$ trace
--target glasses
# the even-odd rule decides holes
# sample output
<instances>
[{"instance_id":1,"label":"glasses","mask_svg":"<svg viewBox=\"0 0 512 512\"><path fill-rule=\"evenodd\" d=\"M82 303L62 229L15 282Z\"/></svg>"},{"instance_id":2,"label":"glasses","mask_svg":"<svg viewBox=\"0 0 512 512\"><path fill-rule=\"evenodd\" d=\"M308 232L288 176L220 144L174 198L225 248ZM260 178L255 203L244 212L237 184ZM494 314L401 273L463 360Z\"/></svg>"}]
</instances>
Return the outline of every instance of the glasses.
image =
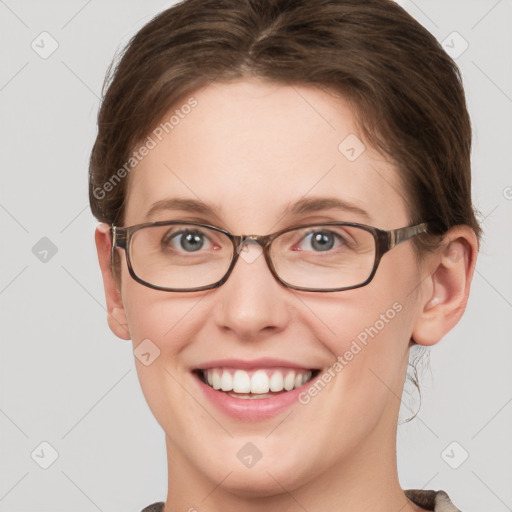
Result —
<instances>
[{"instance_id":1,"label":"glasses","mask_svg":"<svg viewBox=\"0 0 512 512\"><path fill-rule=\"evenodd\" d=\"M239 257L250 263L249 256L243 249L246 243L256 243L261 249L271 273L280 284L293 289L316 292L342 291L365 286L372 280L383 255L399 244L427 231L428 224L424 223L386 231L362 224L342 222L333 222L294 226L265 236L249 235L235 235L216 226L188 221L162 221L123 227L111 226L112 250L112 262L117 248L125 250L129 272L133 279L144 285L157 290L180 292L208 290L221 286L229 277Z\"/></svg>"}]
</instances>

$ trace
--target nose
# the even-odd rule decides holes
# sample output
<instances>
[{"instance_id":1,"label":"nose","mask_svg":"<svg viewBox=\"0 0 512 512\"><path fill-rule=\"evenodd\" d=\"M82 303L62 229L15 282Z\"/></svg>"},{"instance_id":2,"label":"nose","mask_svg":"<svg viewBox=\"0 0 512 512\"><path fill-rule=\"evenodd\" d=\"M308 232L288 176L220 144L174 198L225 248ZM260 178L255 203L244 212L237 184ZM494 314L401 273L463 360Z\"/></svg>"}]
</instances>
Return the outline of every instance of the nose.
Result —
<instances>
[{"instance_id":1,"label":"nose","mask_svg":"<svg viewBox=\"0 0 512 512\"><path fill-rule=\"evenodd\" d=\"M220 329L234 332L241 339L250 340L270 334L274 334L284 329L289 321L290 308L287 307L290 291L279 283L272 274L267 264L261 247L255 241L246 239L239 249L239 257L227 281L216 290L217 296L215 314L215 320Z\"/></svg>"}]
</instances>

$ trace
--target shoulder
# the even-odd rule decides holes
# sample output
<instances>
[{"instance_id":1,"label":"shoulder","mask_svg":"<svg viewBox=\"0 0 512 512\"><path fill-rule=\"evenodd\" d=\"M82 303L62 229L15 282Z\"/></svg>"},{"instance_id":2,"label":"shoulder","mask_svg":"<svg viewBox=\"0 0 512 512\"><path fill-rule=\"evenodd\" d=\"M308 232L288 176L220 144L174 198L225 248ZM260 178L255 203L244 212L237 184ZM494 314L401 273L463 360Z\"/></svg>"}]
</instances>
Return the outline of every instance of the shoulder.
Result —
<instances>
[{"instance_id":1,"label":"shoulder","mask_svg":"<svg viewBox=\"0 0 512 512\"><path fill-rule=\"evenodd\" d=\"M163 512L164 510L164 502L156 502L158 503L154 503L144 508L141 512Z\"/></svg>"},{"instance_id":2,"label":"shoulder","mask_svg":"<svg viewBox=\"0 0 512 512\"><path fill-rule=\"evenodd\" d=\"M410 489L404 491L407 498L417 505L427 510L435 512L461 512L452 502L446 492L442 490L437 491L431 490L426 490Z\"/></svg>"}]
</instances>

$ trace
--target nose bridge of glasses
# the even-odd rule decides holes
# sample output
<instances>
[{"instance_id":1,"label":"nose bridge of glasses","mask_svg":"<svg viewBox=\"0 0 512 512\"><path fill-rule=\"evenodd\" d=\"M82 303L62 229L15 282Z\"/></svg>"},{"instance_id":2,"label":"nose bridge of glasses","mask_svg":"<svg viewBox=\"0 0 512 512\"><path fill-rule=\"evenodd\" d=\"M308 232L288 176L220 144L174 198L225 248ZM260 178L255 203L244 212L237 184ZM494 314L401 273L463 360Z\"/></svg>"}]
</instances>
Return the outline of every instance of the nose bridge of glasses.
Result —
<instances>
[{"instance_id":1,"label":"nose bridge of glasses","mask_svg":"<svg viewBox=\"0 0 512 512\"><path fill-rule=\"evenodd\" d=\"M264 248L268 243L268 236L262 235L248 234L250 235L241 235L236 237L237 247L240 251L244 246L251 244L259 246L260 248Z\"/></svg>"},{"instance_id":2,"label":"nose bridge of glasses","mask_svg":"<svg viewBox=\"0 0 512 512\"><path fill-rule=\"evenodd\" d=\"M256 246L253 252L256 254L256 257L260 255L263 250L265 243L266 236L252 235L241 235L237 241L238 243L236 249L237 251L244 260L243 253L247 254L249 251L249 247L252 245ZM250 258L252 259L251 263L256 258Z\"/></svg>"},{"instance_id":3,"label":"nose bridge of glasses","mask_svg":"<svg viewBox=\"0 0 512 512\"><path fill-rule=\"evenodd\" d=\"M253 235L241 235L237 241L236 251L241 258L247 263L252 263L261 255L264 250L265 245L267 237L263 236ZM251 251L250 249L250 245L255 246Z\"/></svg>"},{"instance_id":4,"label":"nose bridge of glasses","mask_svg":"<svg viewBox=\"0 0 512 512\"><path fill-rule=\"evenodd\" d=\"M241 241L240 244L243 244L247 242L251 242L260 244L260 242L262 237L258 235L243 235L240 237Z\"/></svg>"}]
</instances>

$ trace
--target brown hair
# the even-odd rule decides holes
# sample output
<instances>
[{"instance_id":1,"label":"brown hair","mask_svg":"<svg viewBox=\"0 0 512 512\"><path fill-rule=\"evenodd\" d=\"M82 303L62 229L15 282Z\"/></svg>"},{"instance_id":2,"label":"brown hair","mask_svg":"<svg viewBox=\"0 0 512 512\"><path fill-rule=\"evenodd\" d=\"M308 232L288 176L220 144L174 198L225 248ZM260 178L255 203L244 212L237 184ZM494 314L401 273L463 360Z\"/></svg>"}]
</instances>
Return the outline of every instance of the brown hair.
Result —
<instances>
[{"instance_id":1,"label":"brown hair","mask_svg":"<svg viewBox=\"0 0 512 512\"><path fill-rule=\"evenodd\" d=\"M362 137L398 165L412 224L429 220L429 233L440 235L456 224L467 224L480 236L480 230L471 201L471 127L459 70L434 37L393 0L185 0L156 16L132 38L117 62L112 62L104 86L104 94L98 117L98 134L90 157L89 192L91 210L99 221L122 226L126 192L130 167L126 166L132 151L154 128L173 105L209 82L255 76L272 81L309 84L341 94L352 105ZM421 247L422 236L413 241Z\"/></svg>"}]
</instances>

